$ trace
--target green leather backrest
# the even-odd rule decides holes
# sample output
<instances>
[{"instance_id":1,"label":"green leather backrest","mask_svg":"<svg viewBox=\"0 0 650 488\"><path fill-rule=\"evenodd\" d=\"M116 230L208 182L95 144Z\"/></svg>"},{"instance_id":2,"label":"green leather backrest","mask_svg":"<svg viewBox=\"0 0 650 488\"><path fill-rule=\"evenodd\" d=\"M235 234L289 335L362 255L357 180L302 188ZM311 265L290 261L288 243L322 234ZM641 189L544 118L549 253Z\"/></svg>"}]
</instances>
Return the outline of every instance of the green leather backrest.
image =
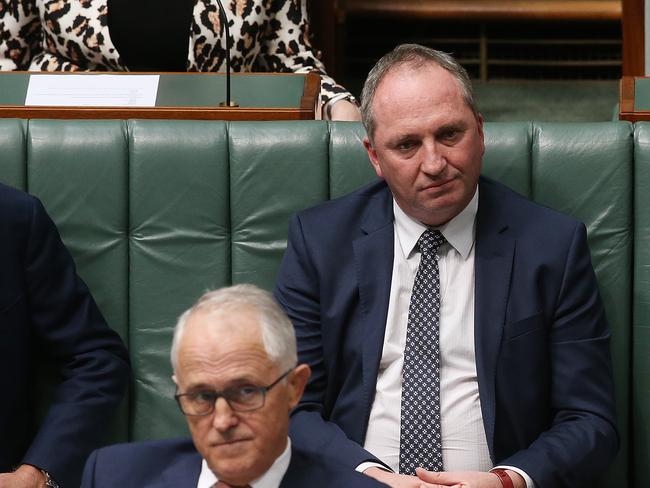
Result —
<instances>
[{"instance_id":1,"label":"green leather backrest","mask_svg":"<svg viewBox=\"0 0 650 488\"><path fill-rule=\"evenodd\" d=\"M632 365L632 400L631 404L633 441L633 468L635 487L650 487L650 329L650 123L637 123L635 129L635 140L634 155L635 163L634 240L635 244L634 257L634 286L633 305L634 317L632 333L633 346Z\"/></svg>"},{"instance_id":2,"label":"green leather backrest","mask_svg":"<svg viewBox=\"0 0 650 488\"><path fill-rule=\"evenodd\" d=\"M130 396L117 418L113 439L140 439L164 437L186 433L185 422L174 402L168 353L174 321L204 290L232 283L250 282L271 288L286 242L288 219L293 212L345 194L375 178L362 145L364 132L360 124L313 122L93 121L0 120L0 180L33 193L43 200L111 326L117 329L130 347L134 376ZM650 315L650 256L635 247L636 270L645 262L645 269L632 273L633 241L650 240L650 221L638 209L647 208L648 191L633 193L635 182L650 180L650 126L636 125L636 145L631 124L614 122L591 124L494 123L485 125L486 147L483 172L539 202L580 218L586 223L595 266L612 331L621 446L617 462L601 485L632 486L630 460L634 461L636 479L647 479L650 427L650 382L640 375L650 372L650 335L642 320ZM634 438L630 437L630 407L634 414ZM631 391L631 361L633 347L635 374ZM632 342L632 309L635 314L634 347Z\"/></svg>"},{"instance_id":3,"label":"green leather backrest","mask_svg":"<svg viewBox=\"0 0 650 488\"><path fill-rule=\"evenodd\" d=\"M612 352L617 393L618 423L621 434L621 446L615 465L599 486L627 486L629 482L628 474L629 445L629 417L628 408L630 372L629 368L632 285L633 215L633 188L632 127L626 123L607 124L581 124L574 128L564 125L536 125L533 130L531 198L538 202L574 216L586 223L593 260L607 314L612 330Z\"/></svg>"}]
</instances>

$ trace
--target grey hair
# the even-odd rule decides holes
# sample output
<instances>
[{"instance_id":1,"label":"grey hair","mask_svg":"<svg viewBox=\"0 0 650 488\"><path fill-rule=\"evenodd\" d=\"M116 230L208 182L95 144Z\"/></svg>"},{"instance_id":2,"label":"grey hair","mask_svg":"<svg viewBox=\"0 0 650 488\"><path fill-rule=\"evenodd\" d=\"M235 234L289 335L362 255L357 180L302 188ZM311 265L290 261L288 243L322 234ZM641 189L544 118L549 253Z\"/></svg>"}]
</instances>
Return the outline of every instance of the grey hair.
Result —
<instances>
[{"instance_id":1,"label":"grey hair","mask_svg":"<svg viewBox=\"0 0 650 488\"><path fill-rule=\"evenodd\" d=\"M449 54L431 48L416 44L401 44L381 58L370 71L364 84L361 96L361 111L363 124L371 141L375 130L375 123L372 105L377 88L386 75L393 69L399 66L409 66L416 69L431 63L435 64L448 71L458 82L464 99L469 108L478 116L478 112L474 98L471 80L466 70Z\"/></svg>"},{"instance_id":2,"label":"grey hair","mask_svg":"<svg viewBox=\"0 0 650 488\"><path fill-rule=\"evenodd\" d=\"M187 321L192 314L198 311L209 312L223 311L232 312L243 309L253 309L258 315L264 348L269 358L283 370L289 369L297 364L297 354L295 333L291 322L285 313L270 293L254 285L248 284L241 284L212 291L208 291L199 298L192 307L185 311L179 318L175 327L170 355L173 369L176 373L178 365L178 351Z\"/></svg>"}]
</instances>

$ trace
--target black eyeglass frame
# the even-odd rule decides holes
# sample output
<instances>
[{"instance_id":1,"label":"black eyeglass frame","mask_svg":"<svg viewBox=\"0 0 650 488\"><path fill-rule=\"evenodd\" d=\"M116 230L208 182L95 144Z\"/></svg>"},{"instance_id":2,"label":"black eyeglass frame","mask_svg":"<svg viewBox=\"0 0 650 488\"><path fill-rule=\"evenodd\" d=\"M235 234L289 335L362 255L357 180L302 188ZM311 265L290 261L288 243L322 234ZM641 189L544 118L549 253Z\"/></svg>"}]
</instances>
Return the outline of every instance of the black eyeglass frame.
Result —
<instances>
[{"instance_id":1,"label":"black eyeglass frame","mask_svg":"<svg viewBox=\"0 0 650 488\"><path fill-rule=\"evenodd\" d=\"M277 379L267 386L258 386L252 387L248 386L248 388L253 388L256 393L261 395L261 401L259 405L249 408L233 407L227 395L229 391L235 390L239 388L230 388L221 391L213 390L202 390L194 392L178 393L173 396L178 404L181 411L184 415L194 417L211 415L214 411L216 402L219 398L223 398L228 404L231 409L236 412L247 412L257 410L261 408L265 405L266 394L275 386L278 384L292 372L296 368L292 367L284 373ZM208 393L213 397L211 404L211 408L205 413L196 414L186 413L183 409L181 401L181 398L185 396L195 395L199 393L205 394Z\"/></svg>"}]
</instances>

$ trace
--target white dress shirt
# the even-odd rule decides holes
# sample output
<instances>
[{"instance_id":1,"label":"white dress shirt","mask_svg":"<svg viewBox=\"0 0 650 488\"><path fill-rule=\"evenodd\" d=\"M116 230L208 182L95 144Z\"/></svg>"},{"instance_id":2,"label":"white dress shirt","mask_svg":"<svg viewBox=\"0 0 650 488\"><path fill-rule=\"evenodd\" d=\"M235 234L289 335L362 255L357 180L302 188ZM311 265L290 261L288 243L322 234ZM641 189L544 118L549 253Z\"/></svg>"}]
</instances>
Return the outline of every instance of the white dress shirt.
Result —
<instances>
[{"instance_id":1,"label":"white dress shirt","mask_svg":"<svg viewBox=\"0 0 650 488\"><path fill-rule=\"evenodd\" d=\"M439 328L441 365L440 378L440 400L443 461L445 470L489 471L493 466L490 456L483 423L477 378L474 335L474 301L475 281L474 268L476 215L478 208L478 189L467 207L449 222L438 228L447 241L438 251L441 303ZM394 201L394 256L391 286L382 355L380 362L375 397L371 410L364 447L397 473L399 465L401 396L402 392L402 374L410 298L421 255L416 247L417 240L428 227L408 216ZM529 488L534 487L532 479L519 469L508 467L522 474ZM364 463L357 468L362 471L370 465Z\"/></svg>"},{"instance_id":2,"label":"white dress shirt","mask_svg":"<svg viewBox=\"0 0 650 488\"><path fill-rule=\"evenodd\" d=\"M289 466L291 457L291 441L287 437L287 444L283 452L274 462L267 472L266 472L259 478L250 483L251 488L278 488ZM219 481L216 476L209 467L205 459L203 459L201 471L198 482L197 488L210 488Z\"/></svg>"}]
</instances>

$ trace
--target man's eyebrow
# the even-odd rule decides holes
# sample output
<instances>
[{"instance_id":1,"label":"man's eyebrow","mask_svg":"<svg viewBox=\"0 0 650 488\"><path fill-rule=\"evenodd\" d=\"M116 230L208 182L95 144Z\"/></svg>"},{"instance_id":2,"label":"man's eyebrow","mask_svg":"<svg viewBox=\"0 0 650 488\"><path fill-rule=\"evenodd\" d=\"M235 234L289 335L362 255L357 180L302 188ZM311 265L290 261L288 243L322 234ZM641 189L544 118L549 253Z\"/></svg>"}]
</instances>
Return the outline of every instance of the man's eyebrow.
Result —
<instances>
[{"instance_id":1,"label":"man's eyebrow","mask_svg":"<svg viewBox=\"0 0 650 488\"><path fill-rule=\"evenodd\" d=\"M196 390L217 390L219 391L238 386L245 384L258 384L258 381L249 376L243 376L231 379L218 388L213 384L204 382L200 382L195 384L190 384L187 389Z\"/></svg>"},{"instance_id":2,"label":"man's eyebrow","mask_svg":"<svg viewBox=\"0 0 650 488\"><path fill-rule=\"evenodd\" d=\"M416 134L411 132L397 135L396 134L393 138L389 139L389 144L395 145L404 141L407 141L412 140L417 138Z\"/></svg>"},{"instance_id":3,"label":"man's eyebrow","mask_svg":"<svg viewBox=\"0 0 650 488\"><path fill-rule=\"evenodd\" d=\"M211 390L215 390L216 388L212 385L205 383L197 383L195 384L189 384L187 387L187 391Z\"/></svg>"},{"instance_id":4,"label":"man's eyebrow","mask_svg":"<svg viewBox=\"0 0 650 488\"><path fill-rule=\"evenodd\" d=\"M469 126L466 122L458 120L460 121L455 121L444 124L439 127L436 131L436 133L439 133L457 130L464 130Z\"/></svg>"}]
</instances>

